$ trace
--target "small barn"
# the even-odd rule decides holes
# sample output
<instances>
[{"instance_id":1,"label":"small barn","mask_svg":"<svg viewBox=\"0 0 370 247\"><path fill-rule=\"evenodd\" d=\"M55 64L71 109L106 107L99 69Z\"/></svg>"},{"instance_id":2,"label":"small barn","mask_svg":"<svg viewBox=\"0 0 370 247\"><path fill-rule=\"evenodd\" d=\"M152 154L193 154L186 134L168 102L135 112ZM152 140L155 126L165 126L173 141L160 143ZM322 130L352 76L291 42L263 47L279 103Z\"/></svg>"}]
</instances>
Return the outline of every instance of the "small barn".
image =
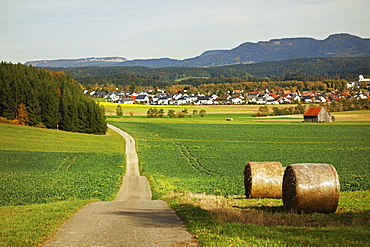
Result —
<instances>
[{"instance_id":1,"label":"small barn","mask_svg":"<svg viewBox=\"0 0 370 247\"><path fill-rule=\"evenodd\" d=\"M304 116L304 122L333 122L333 117L326 111L324 107L309 107L305 112L303 116Z\"/></svg>"}]
</instances>

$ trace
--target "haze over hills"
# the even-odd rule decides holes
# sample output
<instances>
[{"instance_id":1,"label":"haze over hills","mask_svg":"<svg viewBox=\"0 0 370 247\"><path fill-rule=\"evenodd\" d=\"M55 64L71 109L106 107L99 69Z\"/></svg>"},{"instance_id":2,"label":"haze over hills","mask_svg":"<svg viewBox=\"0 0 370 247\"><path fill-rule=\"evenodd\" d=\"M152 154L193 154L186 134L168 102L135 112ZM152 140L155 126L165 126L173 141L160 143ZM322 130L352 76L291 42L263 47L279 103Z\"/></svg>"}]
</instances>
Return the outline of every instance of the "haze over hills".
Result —
<instances>
[{"instance_id":1,"label":"haze over hills","mask_svg":"<svg viewBox=\"0 0 370 247\"><path fill-rule=\"evenodd\" d=\"M261 41L256 43L248 42L242 44L230 50L214 50L206 51L199 56L192 58L181 60L168 58L128 60L122 57L85 58L79 59L41 60L39 61L29 61L24 64L28 65L32 65L40 67L76 67L99 66L144 66L153 68L174 67L207 67L236 64L244 64L302 58L323 58L346 57L370 57L370 39L347 34L334 34L323 40L318 40L311 38L294 38L272 39L269 41Z\"/></svg>"}]
</instances>

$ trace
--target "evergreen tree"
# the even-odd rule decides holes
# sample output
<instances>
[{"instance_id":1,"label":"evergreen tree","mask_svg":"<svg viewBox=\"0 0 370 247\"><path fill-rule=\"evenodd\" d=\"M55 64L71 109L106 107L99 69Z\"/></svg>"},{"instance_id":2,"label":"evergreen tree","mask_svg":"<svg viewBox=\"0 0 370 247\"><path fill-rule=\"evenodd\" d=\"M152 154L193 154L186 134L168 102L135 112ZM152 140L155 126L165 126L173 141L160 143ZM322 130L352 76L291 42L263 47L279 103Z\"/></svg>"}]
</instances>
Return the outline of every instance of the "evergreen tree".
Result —
<instances>
[{"instance_id":1,"label":"evergreen tree","mask_svg":"<svg viewBox=\"0 0 370 247\"><path fill-rule=\"evenodd\" d=\"M118 117L122 117L123 115L123 111L121 105L118 105L116 109L116 114Z\"/></svg>"},{"instance_id":2,"label":"evergreen tree","mask_svg":"<svg viewBox=\"0 0 370 247\"><path fill-rule=\"evenodd\" d=\"M19 123L34 126L44 126L48 128L57 128L57 125L62 130L86 133L105 134L107 130L106 121L104 111L94 100L83 94L81 85L77 82L69 75L62 72L53 72L31 66L27 66L20 64L12 65L14 64L2 62L0 65L0 117L4 117L10 120L16 119Z\"/></svg>"}]
</instances>

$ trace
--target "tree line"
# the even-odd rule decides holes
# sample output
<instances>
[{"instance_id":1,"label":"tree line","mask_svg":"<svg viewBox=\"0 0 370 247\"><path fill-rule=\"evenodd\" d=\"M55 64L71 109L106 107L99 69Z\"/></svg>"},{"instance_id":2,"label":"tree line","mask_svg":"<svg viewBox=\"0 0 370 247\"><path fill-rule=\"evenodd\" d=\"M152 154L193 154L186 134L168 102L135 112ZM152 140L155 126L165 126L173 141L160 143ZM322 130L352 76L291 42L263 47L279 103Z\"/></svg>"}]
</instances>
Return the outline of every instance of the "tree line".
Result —
<instances>
[{"instance_id":1,"label":"tree line","mask_svg":"<svg viewBox=\"0 0 370 247\"><path fill-rule=\"evenodd\" d=\"M107 130L106 120L103 109L92 99L83 94L81 85L71 77L72 76L63 72L54 72L30 66L1 62L0 65L0 116L3 122L10 122L25 125L49 128L75 132L101 134L105 134Z\"/></svg>"},{"instance_id":2,"label":"tree line","mask_svg":"<svg viewBox=\"0 0 370 247\"><path fill-rule=\"evenodd\" d=\"M325 108L329 112L351 111L358 110L370 110L370 101L365 99L351 99L348 100L333 101L329 103L321 103L318 105ZM266 105L260 107L257 113L252 116L266 116L270 115L275 116L284 115L303 114L306 110L307 106L301 104L297 104L297 106L293 107L289 106L289 107L282 108L276 107L272 107L271 111ZM318 106L313 104L312 106Z\"/></svg>"},{"instance_id":3,"label":"tree line","mask_svg":"<svg viewBox=\"0 0 370 247\"><path fill-rule=\"evenodd\" d=\"M237 90L242 90L246 93L255 91L259 91L267 89L279 93L283 93L284 90L301 91L322 91L326 92L331 91L342 91L346 90L348 81L344 79L325 79L321 81L299 81L295 80L287 81L274 81L270 80L260 81L248 81L237 78L191 78L180 81L182 82L162 87L149 85L144 87L140 82L139 84L133 83L122 85L118 85L111 83L100 85L99 84L89 85L86 89L97 91L112 91L121 90L133 92L133 85L135 85L134 90L141 91L148 89L162 89L170 93L174 93L185 90L190 93L207 93L212 92L220 95ZM367 86L363 85L364 89Z\"/></svg>"},{"instance_id":4,"label":"tree line","mask_svg":"<svg viewBox=\"0 0 370 247\"><path fill-rule=\"evenodd\" d=\"M172 109L168 110L167 115L171 118L185 118L185 116L191 117L195 117L199 115L199 116L203 117L206 115L206 111L202 109L202 110L199 111L197 110L196 109L191 112L187 111L189 110L185 108L183 110L176 112L173 110ZM151 107L153 108L148 109L147 113L147 117L150 118L161 118L163 117L165 113L164 109L159 109L155 107Z\"/></svg>"},{"instance_id":5,"label":"tree line","mask_svg":"<svg viewBox=\"0 0 370 247\"><path fill-rule=\"evenodd\" d=\"M151 68L139 66L125 67L121 66L101 67L65 68L49 68L50 70L59 71L63 70L71 75L82 84L85 85L97 83L102 84L109 82L119 85L123 85L127 79L136 80L135 83L140 86L145 86L154 85L148 83L164 83L170 86L179 82L179 80L189 78L237 78L254 82L265 80L278 81L296 80L301 81L319 81L338 78L349 81L358 79L358 75L370 76L370 57L356 57L354 58L307 58L244 64L209 67L181 67ZM128 79L127 75L134 76Z\"/></svg>"}]
</instances>

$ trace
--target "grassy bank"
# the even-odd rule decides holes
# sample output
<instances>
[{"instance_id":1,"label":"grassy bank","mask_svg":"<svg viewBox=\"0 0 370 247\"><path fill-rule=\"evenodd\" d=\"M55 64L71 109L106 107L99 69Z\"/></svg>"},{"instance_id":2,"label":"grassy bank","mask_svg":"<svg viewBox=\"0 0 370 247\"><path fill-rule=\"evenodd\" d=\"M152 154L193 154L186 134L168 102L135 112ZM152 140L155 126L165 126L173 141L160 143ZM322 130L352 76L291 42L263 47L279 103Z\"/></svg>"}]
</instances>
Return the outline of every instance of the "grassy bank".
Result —
<instances>
[{"instance_id":1,"label":"grassy bank","mask_svg":"<svg viewBox=\"0 0 370 247\"><path fill-rule=\"evenodd\" d=\"M75 133L4 124L0 124L0 132L5 134L1 137L0 164L0 216L2 220L0 224L0 244L7 246L36 246L44 241L46 237L54 233L58 227L83 206L90 202L100 200L111 200L118 190L124 170L124 150L125 146L124 139L114 131L110 131L104 136L99 136Z\"/></svg>"},{"instance_id":2,"label":"grassy bank","mask_svg":"<svg viewBox=\"0 0 370 247\"><path fill-rule=\"evenodd\" d=\"M224 197L199 194L171 194L164 198L182 219L189 230L200 242L202 246L226 247L231 246L326 246L367 246L370 239L370 214L369 210L370 200L370 191L357 191L355 192L342 192L338 210L333 214L289 214L282 212L282 201L277 199L246 199L242 197Z\"/></svg>"}]
</instances>

